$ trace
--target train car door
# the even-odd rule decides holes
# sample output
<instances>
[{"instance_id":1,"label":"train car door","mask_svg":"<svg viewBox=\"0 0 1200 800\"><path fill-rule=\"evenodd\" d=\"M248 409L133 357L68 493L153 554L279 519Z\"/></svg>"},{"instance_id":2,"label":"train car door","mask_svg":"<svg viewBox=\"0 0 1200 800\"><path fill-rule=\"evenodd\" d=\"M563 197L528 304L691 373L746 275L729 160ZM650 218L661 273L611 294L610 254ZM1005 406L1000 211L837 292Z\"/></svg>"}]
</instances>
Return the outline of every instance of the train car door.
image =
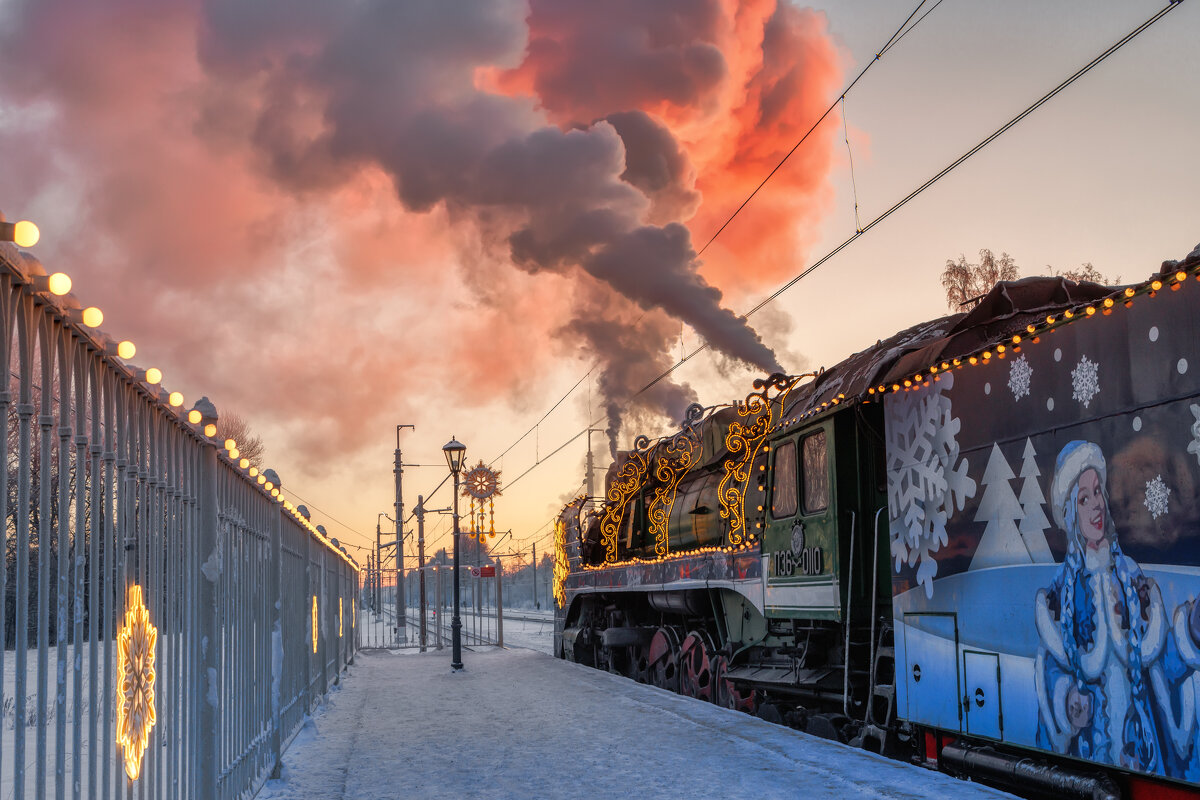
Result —
<instances>
[{"instance_id":1,"label":"train car door","mask_svg":"<svg viewBox=\"0 0 1200 800\"><path fill-rule=\"evenodd\" d=\"M966 650L963 654L963 680L964 692L961 700L964 712L965 732L998 740L1003 740L1003 720L1001 710L999 654Z\"/></svg>"},{"instance_id":2,"label":"train car door","mask_svg":"<svg viewBox=\"0 0 1200 800\"><path fill-rule=\"evenodd\" d=\"M837 548L835 506L833 427L832 419L771 443L769 483L762 550L766 577L765 605L768 616L840 619L840 605L837 586Z\"/></svg>"},{"instance_id":3,"label":"train car door","mask_svg":"<svg viewBox=\"0 0 1200 800\"><path fill-rule=\"evenodd\" d=\"M903 620L903 640L905 655L906 718L913 722L949 730L961 730L961 710L959 689L957 615L953 613L905 613Z\"/></svg>"}]
</instances>

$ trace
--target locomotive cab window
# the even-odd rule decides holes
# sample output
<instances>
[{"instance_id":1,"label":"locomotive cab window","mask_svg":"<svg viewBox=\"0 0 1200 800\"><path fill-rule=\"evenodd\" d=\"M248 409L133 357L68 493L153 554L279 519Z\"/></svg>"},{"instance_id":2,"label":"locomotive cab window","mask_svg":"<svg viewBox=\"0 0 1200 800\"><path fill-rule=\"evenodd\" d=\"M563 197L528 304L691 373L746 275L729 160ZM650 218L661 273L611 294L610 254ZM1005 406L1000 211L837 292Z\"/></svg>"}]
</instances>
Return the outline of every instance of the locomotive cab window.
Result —
<instances>
[{"instance_id":1,"label":"locomotive cab window","mask_svg":"<svg viewBox=\"0 0 1200 800\"><path fill-rule=\"evenodd\" d=\"M805 437L802 442L803 480L804 488L803 497L805 514L810 514L824 511L829 506L829 481L826 436L825 431L821 430Z\"/></svg>"},{"instance_id":2,"label":"locomotive cab window","mask_svg":"<svg viewBox=\"0 0 1200 800\"><path fill-rule=\"evenodd\" d=\"M797 511L798 493L796 446L795 441L788 441L777 446L774 456L774 468L772 472L771 501L771 516L776 519L793 517Z\"/></svg>"}]
</instances>

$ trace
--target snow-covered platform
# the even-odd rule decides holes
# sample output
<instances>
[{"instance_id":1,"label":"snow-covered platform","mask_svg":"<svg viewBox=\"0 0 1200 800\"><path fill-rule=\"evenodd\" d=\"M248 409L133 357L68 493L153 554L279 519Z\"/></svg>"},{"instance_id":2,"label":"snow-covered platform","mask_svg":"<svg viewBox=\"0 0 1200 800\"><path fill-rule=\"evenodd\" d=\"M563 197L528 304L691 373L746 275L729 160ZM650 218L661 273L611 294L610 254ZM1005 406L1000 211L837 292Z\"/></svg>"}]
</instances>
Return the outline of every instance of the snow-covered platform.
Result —
<instances>
[{"instance_id":1,"label":"snow-covered platform","mask_svg":"<svg viewBox=\"0 0 1200 800\"><path fill-rule=\"evenodd\" d=\"M257 797L274 799L452 798L621 798L629 796L662 798L743 797L818 800L822 798L1006 798L1010 795L800 733L736 712L523 649L488 649L464 653L465 672L451 674L449 650L403 655L377 651L359 653L341 685L285 752L283 779L269 782Z\"/></svg>"}]
</instances>

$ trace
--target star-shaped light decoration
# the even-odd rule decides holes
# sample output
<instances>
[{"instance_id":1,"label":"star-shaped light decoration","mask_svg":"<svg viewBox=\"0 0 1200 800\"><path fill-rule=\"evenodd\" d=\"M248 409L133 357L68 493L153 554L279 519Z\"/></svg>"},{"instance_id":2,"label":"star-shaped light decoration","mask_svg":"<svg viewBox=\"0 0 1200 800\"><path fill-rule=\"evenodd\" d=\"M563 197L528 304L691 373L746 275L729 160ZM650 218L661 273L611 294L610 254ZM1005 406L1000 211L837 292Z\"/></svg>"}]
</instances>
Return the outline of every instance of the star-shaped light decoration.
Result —
<instances>
[{"instance_id":1,"label":"star-shaped light decoration","mask_svg":"<svg viewBox=\"0 0 1200 800\"><path fill-rule=\"evenodd\" d=\"M143 601L142 586L133 584L127 590L127 607L122 627L118 635L118 674L117 737L123 750L126 773L131 780L137 780L151 731L156 722L154 689L155 677L155 648L158 632L150 620L149 612Z\"/></svg>"}]
</instances>

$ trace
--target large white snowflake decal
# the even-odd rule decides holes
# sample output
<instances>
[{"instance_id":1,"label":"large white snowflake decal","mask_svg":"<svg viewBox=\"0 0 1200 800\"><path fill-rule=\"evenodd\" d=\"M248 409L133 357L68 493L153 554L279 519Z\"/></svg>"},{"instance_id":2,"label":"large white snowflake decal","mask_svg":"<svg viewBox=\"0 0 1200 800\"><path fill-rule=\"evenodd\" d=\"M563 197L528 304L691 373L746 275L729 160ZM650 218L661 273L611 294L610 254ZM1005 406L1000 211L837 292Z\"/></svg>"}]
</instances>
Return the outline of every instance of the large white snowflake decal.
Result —
<instances>
[{"instance_id":1,"label":"large white snowflake decal","mask_svg":"<svg viewBox=\"0 0 1200 800\"><path fill-rule=\"evenodd\" d=\"M891 550L897 571L906 563L917 568L916 578L931 598L937 565L934 555L948 540L946 526L956 509L961 511L967 498L975 496L976 482L968 476L968 461L959 457L958 433L962 423L952 415L950 398L943 394L953 387L953 375L948 373L928 388L889 395L887 401L886 443Z\"/></svg>"},{"instance_id":2,"label":"large white snowflake decal","mask_svg":"<svg viewBox=\"0 0 1200 800\"><path fill-rule=\"evenodd\" d=\"M1168 498L1170 490L1164 483L1160 474L1153 479L1146 482L1146 487L1144 505L1155 519L1168 513Z\"/></svg>"},{"instance_id":3,"label":"large white snowflake decal","mask_svg":"<svg viewBox=\"0 0 1200 800\"><path fill-rule=\"evenodd\" d=\"M1098 374L1099 364L1090 360L1084 355L1077 366L1072 370L1073 398L1082 403L1085 408L1089 407L1091 401L1099 392Z\"/></svg>"},{"instance_id":4,"label":"large white snowflake decal","mask_svg":"<svg viewBox=\"0 0 1200 800\"><path fill-rule=\"evenodd\" d=\"M1190 409L1194 416L1195 420L1191 427L1192 440L1186 450L1196 456L1198 462L1200 462L1200 405L1191 404Z\"/></svg>"},{"instance_id":5,"label":"large white snowflake decal","mask_svg":"<svg viewBox=\"0 0 1200 800\"><path fill-rule=\"evenodd\" d=\"M1010 363L1010 373L1008 385L1014 396L1014 400L1018 402L1021 397L1030 395L1030 380L1033 372L1024 355Z\"/></svg>"}]
</instances>

